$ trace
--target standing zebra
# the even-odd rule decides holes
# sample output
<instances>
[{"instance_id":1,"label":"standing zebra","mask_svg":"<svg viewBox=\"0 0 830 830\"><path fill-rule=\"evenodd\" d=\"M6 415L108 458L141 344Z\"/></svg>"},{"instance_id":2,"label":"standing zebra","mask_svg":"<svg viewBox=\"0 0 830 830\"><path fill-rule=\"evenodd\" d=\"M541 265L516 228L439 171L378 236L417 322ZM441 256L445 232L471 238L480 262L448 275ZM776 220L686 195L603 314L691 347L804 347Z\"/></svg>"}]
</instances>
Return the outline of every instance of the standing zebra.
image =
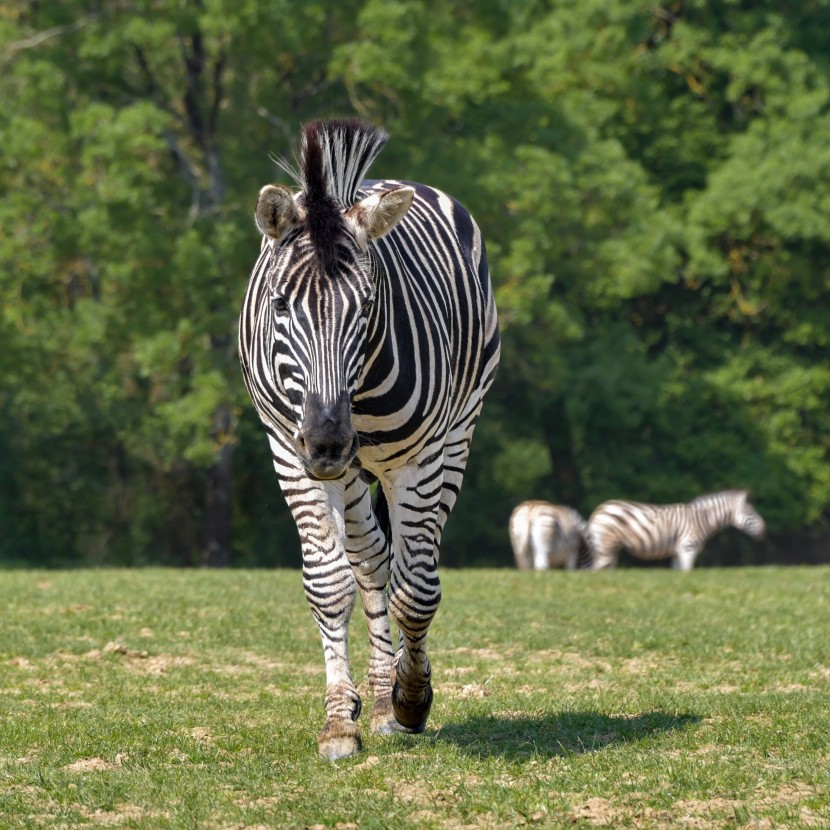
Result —
<instances>
[{"instance_id":1,"label":"standing zebra","mask_svg":"<svg viewBox=\"0 0 830 830\"><path fill-rule=\"evenodd\" d=\"M268 435L277 476L301 537L304 591L322 637L326 668L326 723L318 737L320 755L333 760L355 754L362 746L356 723L362 704L348 664L348 625L359 589L367 619L370 643L369 686L375 698L369 721L373 733L423 732L432 701L431 670L424 641L441 596L437 567L442 530L461 487L474 427L497 368L500 348L496 312L482 236L470 214L448 195L422 184L361 180L388 138L384 132L357 121L329 121L304 126L298 170L292 172L300 192L268 184L259 193L254 218L264 237L241 312L239 346L244 381ZM389 611L401 632L397 655L391 645ZM377 480L380 486L373 506L368 484Z\"/></svg>"},{"instance_id":2,"label":"standing zebra","mask_svg":"<svg viewBox=\"0 0 830 830\"><path fill-rule=\"evenodd\" d=\"M578 567L580 554L585 548L586 522L577 511L569 507L556 505L543 501L526 501L517 506L512 513L509 522L509 532L517 567L522 570L547 570L552 567L565 566L569 571Z\"/></svg>"},{"instance_id":3,"label":"standing zebra","mask_svg":"<svg viewBox=\"0 0 830 830\"><path fill-rule=\"evenodd\" d=\"M639 559L652 560L672 557L672 567L685 571L692 570L696 558L706 542L717 533L731 525L755 538L761 538L765 531L765 522L749 502L749 493L745 490L728 490L698 497L687 504L656 505L617 500L604 502L595 509L588 521L588 540L595 570L616 566L619 549L624 548Z\"/></svg>"}]
</instances>

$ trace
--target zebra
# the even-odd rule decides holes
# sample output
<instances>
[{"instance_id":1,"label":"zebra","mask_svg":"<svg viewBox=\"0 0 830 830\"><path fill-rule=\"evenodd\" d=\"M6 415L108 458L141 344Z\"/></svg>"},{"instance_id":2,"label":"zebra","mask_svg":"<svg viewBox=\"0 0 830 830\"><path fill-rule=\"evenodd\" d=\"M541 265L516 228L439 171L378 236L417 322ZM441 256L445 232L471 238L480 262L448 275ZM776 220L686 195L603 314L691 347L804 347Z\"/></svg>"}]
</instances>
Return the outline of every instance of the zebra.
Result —
<instances>
[{"instance_id":1,"label":"zebra","mask_svg":"<svg viewBox=\"0 0 830 830\"><path fill-rule=\"evenodd\" d=\"M521 503L512 512L509 523L509 532L517 567L522 570L547 570L552 567L564 566L569 570L577 569L581 555L586 551L585 534L587 524L581 515L571 507L557 505L544 501L533 500Z\"/></svg>"},{"instance_id":2,"label":"zebra","mask_svg":"<svg viewBox=\"0 0 830 830\"><path fill-rule=\"evenodd\" d=\"M765 532L765 521L750 503L748 490L728 490L701 496L686 504L657 505L617 500L604 502L595 509L588 520L588 542L592 557L594 570L616 566L619 549L625 548L634 556L648 561L671 557L673 568L686 571L692 570L696 558L706 542L717 533L731 525L757 539L762 538Z\"/></svg>"},{"instance_id":3,"label":"zebra","mask_svg":"<svg viewBox=\"0 0 830 830\"><path fill-rule=\"evenodd\" d=\"M333 760L357 754L363 745L356 721L363 705L350 672L347 625L359 590L369 629L369 688L374 698L369 722L373 734L424 731L433 697L426 636L442 595L437 569L442 531L459 493L475 426L500 358L500 337L484 242L477 224L461 204L436 188L401 180L362 180L388 138L386 131L357 120L317 121L303 126L298 164L279 163L299 188L268 184L259 191L254 218L263 238L240 314L239 350L244 382L267 434L278 479L300 534L304 591L321 636L326 668L326 721L317 738L320 757ZM390 642L390 614L399 629L397 653Z\"/></svg>"}]
</instances>

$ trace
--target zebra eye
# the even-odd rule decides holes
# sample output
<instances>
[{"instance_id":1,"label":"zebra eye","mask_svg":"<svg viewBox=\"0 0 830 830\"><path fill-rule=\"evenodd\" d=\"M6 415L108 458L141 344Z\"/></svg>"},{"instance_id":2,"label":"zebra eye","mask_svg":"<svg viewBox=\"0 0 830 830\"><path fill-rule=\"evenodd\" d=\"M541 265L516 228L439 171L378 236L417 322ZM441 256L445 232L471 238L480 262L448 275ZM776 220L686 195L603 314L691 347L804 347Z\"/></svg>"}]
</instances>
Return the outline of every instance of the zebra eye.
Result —
<instances>
[{"instance_id":1,"label":"zebra eye","mask_svg":"<svg viewBox=\"0 0 830 830\"><path fill-rule=\"evenodd\" d=\"M371 310L374 304L374 299L365 299L362 304L362 312L367 315Z\"/></svg>"},{"instance_id":2,"label":"zebra eye","mask_svg":"<svg viewBox=\"0 0 830 830\"><path fill-rule=\"evenodd\" d=\"M288 306L287 302L284 297L280 296L275 296L271 301L272 308L275 313L279 315L284 314L288 311Z\"/></svg>"}]
</instances>

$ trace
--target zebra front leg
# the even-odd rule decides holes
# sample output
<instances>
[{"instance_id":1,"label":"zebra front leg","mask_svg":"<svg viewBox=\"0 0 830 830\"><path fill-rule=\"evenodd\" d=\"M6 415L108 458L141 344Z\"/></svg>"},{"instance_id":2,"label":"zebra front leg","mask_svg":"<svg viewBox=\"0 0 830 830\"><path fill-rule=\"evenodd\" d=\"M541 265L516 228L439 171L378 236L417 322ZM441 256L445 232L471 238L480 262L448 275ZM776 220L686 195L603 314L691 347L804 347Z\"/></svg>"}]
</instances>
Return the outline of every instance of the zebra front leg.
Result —
<instances>
[{"instance_id":1,"label":"zebra front leg","mask_svg":"<svg viewBox=\"0 0 830 830\"><path fill-rule=\"evenodd\" d=\"M351 675L348 651L348 628L356 596L356 585L351 566L346 555L344 485L340 482L315 482L301 474L290 478L283 472L281 485L296 522L301 539L303 558L303 584L308 603L320 631L326 667L326 724L317 736L320 757L333 760L356 754L362 746L359 730L355 722L361 712L361 700Z\"/></svg>"},{"instance_id":2,"label":"zebra front leg","mask_svg":"<svg viewBox=\"0 0 830 830\"><path fill-rule=\"evenodd\" d=\"M440 454L421 466L411 465L396 472L391 482L389 504L393 543L393 551L389 593L389 610L400 630L400 647L395 658L392 673L392 705L396 721L411 732L424 731L433 698L430 663L426 651L426 639L429 627L440 602L441 592L437 569L436 522L438 513L443 473Z\"/></svg>"},{"instance_id":3,"label":"zebra front leg","mask_svg":"<svg viewBox=\"0 0 830 830\"><path fill-rule=\"evenodd\" d=\"M692 570L697 556L701 550L698 546L692 545L680 544L676 549L671 561L672 568L683 571L688 571Z\"/></svg>"},{"instance_id":4,"label":"zebra front leg","mask_svg":"<svg viewBox=\"0 0 830 830\"><path fill-rule=\"evenodd\" d=\"M348 564L344 561L345 568L331 575L340 578L339 586L334 587L332 580L327 580L327 584L316 583L306 587L306 594L319 627L323 646L326 665L326 686L325 705L327 718L324 726L318 735L318 748L320 756L329 760L336 760L356 754L362 747L360 732L355 722L360 715L362 704L359 694L351 676L348 653L348 626L356 595L354 579ZM335 605L339 609L333 612Z\"/></svg>"}]
</instances>

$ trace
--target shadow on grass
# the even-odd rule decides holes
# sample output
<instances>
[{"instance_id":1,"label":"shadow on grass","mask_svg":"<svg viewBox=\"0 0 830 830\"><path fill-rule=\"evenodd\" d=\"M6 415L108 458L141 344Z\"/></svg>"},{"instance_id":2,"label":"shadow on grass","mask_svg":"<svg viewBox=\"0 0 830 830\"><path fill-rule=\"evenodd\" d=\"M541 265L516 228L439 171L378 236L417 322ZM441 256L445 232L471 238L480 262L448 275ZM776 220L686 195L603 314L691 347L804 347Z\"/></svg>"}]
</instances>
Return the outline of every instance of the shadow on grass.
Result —
<instances>
[{"instance_id":1,"label":"shadow on grass","mask_svg":"<svg viewBox=\"0 0 830 830\"><path fill-rule=\"evenodd\" d=\"M668 714L657 710L638 715L624 716L611 716L594 712L566 712L535 717L527 716L510 717L481 715L472 717L461 723L446 723L435 735L435 741L455 744L465 753L483 758L497 756L511 758L534 756L560 756L595 752L610 746L643 740L655 734L684 729L701 721L701 716L689 714Z\"/></svg>"}]
</instances>

